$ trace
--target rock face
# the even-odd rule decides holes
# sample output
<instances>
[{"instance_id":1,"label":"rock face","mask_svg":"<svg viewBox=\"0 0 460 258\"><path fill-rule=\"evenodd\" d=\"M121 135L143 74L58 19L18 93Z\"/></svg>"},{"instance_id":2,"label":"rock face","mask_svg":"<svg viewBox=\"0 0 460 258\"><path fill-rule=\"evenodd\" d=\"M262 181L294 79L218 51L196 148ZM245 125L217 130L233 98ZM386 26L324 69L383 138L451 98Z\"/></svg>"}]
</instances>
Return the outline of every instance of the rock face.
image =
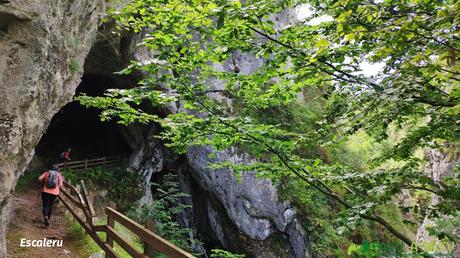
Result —
<instances>
[{"instance_id":1,"label":"rock face","mask_svg":"<svg viewBox=\"0 0 460 258\"><path fill-rule=\"evenodd\" d=\"M132 151L127 163L128 164L127 169L132 172L141 174L143 179L144 193L141 203L151 204L153 200L150 184L152 177L155 173L159 173L165 170L173 167L178 158L178 156L174 154L169 150L163 147L163 143L154 137L159 132L159 128L156 126L145 126L133 125L126 128L122 131L125 138L130 142Z\"/></svg>"},{"instance_id":2,"label":"rock face","mask_svg":"<svg viewBox=\"0 0 460 258\"><path fill-rule=\"evenodd\" d=\"M218 170L209 169L209 165L215 161L227 161L250 162L251 158L245 155L238 155L235 150L217 153L217 157L211 160L208 156L213 150L209 147L195 147L190 149L186 155L187 164L181 167L165 165L172 160L179 160L173 155L165 155L157 140L146 139L139 146L136 153L131 156L130 167L144 175L146 184L153 174L175 167L181 176L183 190L192 195L193 212L182 215L183 224L194 229L194 234L200 235L205 241L230 250L239 251L247 254L251 257L309 257L307 237L296 218L294 209L290 204L279 200L276 188L267 180L257 179L255 175L249 172L244 174L239 183L232 171L226 169ZM215 65L217 69L228 72L237 69L240 73L249 74L254 72L264 61L235 50L231 60L221 64ZM135 43L142 39L135 35L131 40L127 40L130 44L131 53L127 54L133 60L144 62L150 60L150 53ZM290 11L286 11L279 17L272 17L280 27L294 20ZM209 83L211 89L220 90L224 88L224 82L215 80ZM231 100L215 92L212 97L227 104L231 108ZM183 108L179 106L169 105L161 112L166 113L174 113ZM147 188L144 201L149 202L152 198ZM136 142L141 142L135 137L130 137Z\"/></svg>"},{"instance_id":3,"label":"rock face","mask_svg":"<svg viewBox=\"0 0 460 258\"><path fill-rule=\"evenodd\" d=\"M234 149L221 152L215 152L210 146L190 148L186 155L188 162L193 169L192 175L203 190L212 194L220 205L207 205L207 215L211 229L223 247L232 246L231 241L242 243L242 238L233 239L228 237L229 228L224 228L227 223L222 222L223 218L227 218L240 233L243 238L249 238L246 242L246 252L250 252L253 257L309 257L306 236L295 217L295 212L288 202L279 201L277 191L270 181L256 178L255 174L248 172L243 173L239 181L232 170L226 169L215 170L208 168L212 162L231 161L238 163L251 163L250 157L236 153ZM284 244L278 246L274 245L273 237L277 237L279 242L284 240ZM215 158L209 158L210 153L217 153ZM222 216L222 210L226 212Z\"/></svg>"},{"instance_id":4,"label":"rock face","mask_svg":"<svg viewBox=\"0 0 460 258\"><path fill-rule=\"evenodd\" d=\"M439 181L448 176L452 176L454 171L455 167L460 165L460 157L457 150L458 146L451 146L446 143L443 150L439 149L427 149L425 152L425 158L427 161L424 167L424 175L431 177L435 181ZM434 237L430 236L427 228L433 225L433 221L427 217L426 217L417 232L416 238L419 243L435 241L437 240ZM441 257L460 257L460 241L454 249L452 256L448 256L444 255ZM431 205L437 205L440 201L439 196L432 194L431 201ZM460 228L457 228L455 233L460 238Z\"/></svg>"},{"instance_id":5,"label":"rock face","mask_svg":"<svg viewBox=\"0 0 460 258\"><path fill-rule=\"evenodd\" d=\"M100 16L105 13L105 1L101 0L92 1L88 0L70 1L52 0L15 0L13 1L0 1L0 257L6 257L5 238L5 229L8 206L8 199L17 179L27 166L33 155L33 150L49 123L53 115L64 105L71 100L81 77L83 64L97 30Z\"/></svg>"},{"instance_id":6,"label":"rock face","mask_svg":"<svg viewBox=\"0 0 460 258\"><path fill-rule=\"evenodd\" d=\"M137 143L131 147L135 150L130 158L130 168L142 174L147 184L153 174L168 170L179 171L182 190L192 195L192 200L189 204L193 205L193 211L182 216L182 223L194 229L194 234L200 235L206 242L229 249L246 253L253 257L309 257L308 242L306 235L296 218L294 208L288 203L279 200L276 188L267 180L257 179L255 175L249 172L244 174L239 183L232 171L224 169L220 170L209 169L209 165L214 161L232 160L242 162L251 162L250 156L238 155L235 150L217 153L217 157L213 159L207 157L213 150L209 147L199 147L191 148L186 155L186 163L181 166L174 165L178 160L185 161L175 155L167 152L159 141L151 137L155 130L147 129L141 133L132 128L127 130L127 135L130 142ZM222 64L215 65L217 69L228 72L237 69L239 73L248 74L254 72L264 61L235 50L232 59ZM137 35L131 35L130 39L124 36L113 44L121 47L123 40L129 47L129 51L119 51L122 55L141 62L149 61L150 57L150 52L136 44L142 39ZM283 26L294 20L291 10L287 10L278 17L272 17L278 26ZM160 113L173 113L183 110L181 106L169 105ZM216 80L209 83L211 89L223 89L225 83ZM231 100L217 93L211 95L216 99L226 103L231 108ZM144 202L150 202L152 198L149 187L145 188ZM144 139L139 139L138 135L144 135Z\"/></svg>"},{"instance_id":7,"label":"rock face","mask_svg":"<svg viewBox=\"0 0 460 258\"><path fill-rule=\"evenodd\" d=\"M217 246L239 253L244 253L252 257L309 257L306 235L296 218L294 209L289 203L279 200L276 188L267 180L257 179L252 172L243 173L241 179L237 180L232 170L224 169L216 170L208 168L210 164L217 161L230 160L237 162L250 162L251 158L246 155L239 154L232 150L221 152L215 152L210 146L190 148L185 157L178 156L164 147L162 142L152 136L158 132L158 128L127 128L126 137L132 139L134 151L130 157L129 168L140 173L144 176L146 186L143 202L148 203L152 201L151 189L148 184L153 176L157 173L168 173L172 171L178 175L182 192L188 193L191 197L184 200L185 204L193 206L178 218L180 223L187 227L193 229L192 236L197 237L208 245ZM211 159L207 156L211 153L216 153L216 157ZM140 138L139 135L144 135L145 139Z\"/></svg>"}]
</instances>

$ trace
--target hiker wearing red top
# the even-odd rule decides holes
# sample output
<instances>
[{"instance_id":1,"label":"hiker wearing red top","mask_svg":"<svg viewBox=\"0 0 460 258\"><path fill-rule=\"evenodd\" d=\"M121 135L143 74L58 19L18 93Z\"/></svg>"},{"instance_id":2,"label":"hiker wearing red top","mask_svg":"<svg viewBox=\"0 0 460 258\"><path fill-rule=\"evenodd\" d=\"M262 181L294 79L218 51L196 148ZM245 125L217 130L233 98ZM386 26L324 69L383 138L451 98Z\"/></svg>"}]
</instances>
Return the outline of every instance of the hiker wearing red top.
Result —
<instances>
[{"instance_id":1,"label":"hiker wearing red top","mask_svg":"<svg viewBox=\"0 0 460 258\"><path fill-rule=\"evenodd\" d=\"M60 192L60 190L63 186L63 178L59 171L59 167L57 165L53 165L52 169L43 173L38 179L43 183L42 194L41 192L43 206L42 213L43 211L44 222L45 226L49 226L49 221L51 216L53 203Z\"/></svg>"},{"instance_id":2,"label":"hiker wearing red top","mask_svg":"<svg viewBox=\"0 0 460 258\"><path fill-rule=\"evenodd\" d=\"M71 148L69 147L67 150L61 153L59 158L59 162L64 165L64 167L66 166L66 162L71 160L70 156L71 152Z\"/></svg>"}]
</instances>

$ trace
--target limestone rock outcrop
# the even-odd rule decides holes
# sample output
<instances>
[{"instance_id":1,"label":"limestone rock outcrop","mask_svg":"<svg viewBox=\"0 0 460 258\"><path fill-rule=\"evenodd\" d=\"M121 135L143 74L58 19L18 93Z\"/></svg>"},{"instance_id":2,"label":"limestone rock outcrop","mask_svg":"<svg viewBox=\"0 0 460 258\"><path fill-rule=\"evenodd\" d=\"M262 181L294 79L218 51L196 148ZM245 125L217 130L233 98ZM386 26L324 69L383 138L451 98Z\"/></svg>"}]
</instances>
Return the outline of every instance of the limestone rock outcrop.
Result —
<instances>
[{"instance_id":1,"label":"limestone rock outcrop","mask_svg":"<svg viewBox=\"0 0 460 258\"><path fill-rule=\"evenodd\" d=\"M71 100L78 85L82 74L84 61L89 51L98 28L100 17L105 14L105 0L81 0L77 1L49 0L13 0L0 2L0 257L6 257L5 237L5 229L8 207L8 200L18 178L27 166L33 155L35 146L46 129L53 115L63 106Z\"/></svg>"},{"instance_id":2,"label":"limestone rock outcrop","mask_svg":"<svg viewBox=\"0 0 460 258\"><path fill-rule=\"evenodd\" d=\"M199 146L190 148L185 157L173 153L165 147L163 143L153 136L158 132L158 128L152 127L134 127L127 128L125 135L134 145L133 152L129 160L129 169L138 172L144 177L145 191L143 203L148 203L152 201L152 195L149 182L157 173L177 173L181 190L191 196L184 201L193 208L184 212L179 219L184 226L192 229L191 234L205 242L222 247L226 249L248 254L252 257L309 257L307 236L296 217L295 210L288 202L280 200L276 189L269 180L257 179L254 173L248 172L243 173L239 181L232 170L226 169L215 170L210 168L211 163L218 161L252 162L251 158L232 149L225 151L217 152L209 146ZM208 157L212 153L216 154L214 158ZM139 135L145 136L143 140Z\"/></svg>"},{"instance_id":3,"label":"limestone rock outcrop","mask_svg":"<svg viewBox=\"0 0 460 258\"><path fill-rule=\"evenodd\" d=\"M281 233L285 238L286 245L280 248L287 257L308 257L308 241L305 234L296 218L294 208L287 202L279 199L277 189L269 180L257 178L253 172L244 172L239 181L231 169L211 169L210 165L215 162L230 161L237 163L251 163L251 158L246 155L238 154L236 150L229 150L217 152L208 146L190 148L187 153L187 159L193 170L192 175L203 189L213 194L225 211L227 217L236 228L251 240L259 240L260 249L263 253L255 254L258 250L253 241L248 241L247 246L255 257L284 257L269 238ZM222 215L209 204L207 216L214 232L218 237L223 246L229 246L227 237L221 232L225 232L221 223L217 223ZM273 249L264 248L264 243L273 247ZM216 158L210 158L210 153L216 153Z\"/></svg>"},{"instance_id":4,"label":"limestone rock outcrop","mask_svg":"<svg viewBox=\"0 0 460 258\"><path fill-rule=\"evenodd\" d=\"M309 257L307 234L303 230L296 218L294 209L289 203L279 200L277 190L269 180L259 180L252 172L244 173L239 183L232 171L227 169L215 170L208 167L214 161L207 156L215 150L208 146L200 146L189 149L186 155L187 167L181 169L183 182L188 185L184 189L199 188L199 191L189 191L195 202L189 203L201 208L194 207L195 214L189 214L189 218L183 220L190 221L200 216L200 220L208 225L206 229L200 228L194 230L199 234L212 235L212 239L219 245L230 250L241 250L255 257ZM130 167L145 176L147 183L153 174L169 167L166 163L171 159L178 160L172 155L164 155L164 151L157 140L146 139L130 158ZM240 73L247 74L253 73L264 61L236 50L231 60L220 64L215 64L216 68L223 71L234 71L237 65ZM149 51L138 44L141 39L138 35L132 35L131 40L127 40L130 44L130 50L127 54L131 59L141 62L147 62L151 57ZM251 162L251 157L238 155L236 151L217 152L217 159L221 161L228 160L237 160L241 162ZM287 10L278 16L272 17L278 26L284 26L295 19L291 11ZM218 100L223 101L231 108L232 100L218 93L212 93L212 97ZM221 90L225 87L222 81L215 80L208 83L211 89ZM168 105L161 113L174 113L184 109L180 106ZM147 190L144 201L151 201L151 196ZM190 227L196 227L199 222L190 223ZM135 137L131 137L136 142L140 140ZM194 181L194 185L190 186L190 181ZM166 93L171 89L165 88ZM244 248L240 245L244 242ZM146 137L151 137L148 133Z\"/></svg>"},{"instance_id":5,"label":"limestone rock outcrop","mask_svg":"<svg viewBox=\"0 0 460 258\"><path fill-rule=\"evenodd\" d=\"M425 175L431 177L434 181L439 182L445 177L452 176L456 167L460 165L460 156L458 150L458 146L454 144L450 145L446 142L443 148L439 149L425 149L425 155L426 163L423 170ZM436 222L426 216L422 224L418 229L416 237L418 243L440 241L434 237L429 235L428 228ZM456 257L460 257L460 241L454 248L451 256L444 255L435 257L448 257L452 258ZM439 203L441 197L433 194L431 196L431 205L435 206ZM456 228L452 233L460 237L460 228Z\"/></svg>"}]
</instances>

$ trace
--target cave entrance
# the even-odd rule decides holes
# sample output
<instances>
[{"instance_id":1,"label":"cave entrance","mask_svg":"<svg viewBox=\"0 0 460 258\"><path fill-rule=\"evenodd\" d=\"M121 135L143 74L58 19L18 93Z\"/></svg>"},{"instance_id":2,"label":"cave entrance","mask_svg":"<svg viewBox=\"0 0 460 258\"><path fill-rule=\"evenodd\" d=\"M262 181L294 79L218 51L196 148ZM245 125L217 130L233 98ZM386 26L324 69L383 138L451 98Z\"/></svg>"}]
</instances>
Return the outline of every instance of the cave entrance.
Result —
<instances>
[{"instance_id":1,"label":"cave entrance","mask_svg":"<svg viewBox=\"0 0 460 258\"><path fill-rule=\"evenodd\" d=\"M36 148L36 157L40 160L43 165L49 165L57 161L60 153L68 147L72 147L72 160L78 160L119 155L126 156L131 153L130 147L122 133L123 127L114 121L101 122L99 116L101 110L94 108L88 108L81 106L78 102L74 101L64 106L53 118L46 132L42 137ZM127 85L121 85L122 83L112 76L97 74L85 74L82 78L82 80L76 91L76 95L83 93L92 96L102 96L105 90L109 88L121 88Z\"/></svg>"}]
</instances>

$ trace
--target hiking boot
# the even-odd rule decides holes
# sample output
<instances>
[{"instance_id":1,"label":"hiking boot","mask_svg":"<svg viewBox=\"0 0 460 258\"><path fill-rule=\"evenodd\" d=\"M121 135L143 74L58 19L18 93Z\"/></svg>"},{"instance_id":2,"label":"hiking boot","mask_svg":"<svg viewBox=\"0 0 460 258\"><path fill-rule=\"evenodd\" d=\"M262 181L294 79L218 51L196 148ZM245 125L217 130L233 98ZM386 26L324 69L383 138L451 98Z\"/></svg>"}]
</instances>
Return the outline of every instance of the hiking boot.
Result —
<instances>
[{"instance_id":1,"label":"hiking boot","mask_svg":"<svg viewBox=\"0 0 460 258\"><path fill-rule=\"evenodd\" d=\"M45 216L44 219L44 224L45 226L49 226L49 220L48 216Z\"/></svg>"}]
</instances>

